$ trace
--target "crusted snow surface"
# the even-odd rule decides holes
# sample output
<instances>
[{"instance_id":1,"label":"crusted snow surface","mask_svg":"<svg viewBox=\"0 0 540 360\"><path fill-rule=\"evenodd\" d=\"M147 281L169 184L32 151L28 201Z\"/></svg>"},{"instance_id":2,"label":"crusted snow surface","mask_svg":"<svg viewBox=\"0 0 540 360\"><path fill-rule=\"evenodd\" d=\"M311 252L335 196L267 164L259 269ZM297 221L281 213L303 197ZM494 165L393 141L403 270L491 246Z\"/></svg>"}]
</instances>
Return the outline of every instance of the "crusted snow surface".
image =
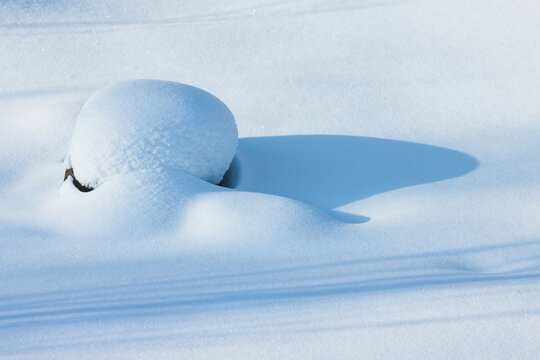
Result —
<instances>
[{"instance_id":1,"label":"crusted snow surface","mask_svg":"<svg viewBox=\"0 0 540 360\"><path fill-rule=\"evenodd\" d=\"M111 85L92 95L84 105L78 117L71 140L66 166L73 169L79 183L94 188L115 175L129 173L133 171L166 167L187 172L192 175L213 183L219 183L230 164L236 150L238 135L233 115L227 107L216 97L196 87L167 81L151 80L132 80Z\"/></svg>"}]
</instances>

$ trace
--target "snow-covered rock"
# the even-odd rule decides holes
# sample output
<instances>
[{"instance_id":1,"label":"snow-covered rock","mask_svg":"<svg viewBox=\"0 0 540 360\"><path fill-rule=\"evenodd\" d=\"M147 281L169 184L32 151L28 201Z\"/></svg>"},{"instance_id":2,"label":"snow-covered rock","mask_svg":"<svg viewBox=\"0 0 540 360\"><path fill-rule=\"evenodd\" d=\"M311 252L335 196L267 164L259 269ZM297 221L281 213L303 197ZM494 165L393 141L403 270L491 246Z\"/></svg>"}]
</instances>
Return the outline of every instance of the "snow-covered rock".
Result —
<instances>
[{"instance_id":1,"label":"snow-covered rock","mask_svg":"<svg viewBox=\"0 0 540 360\"><path fill-rule=\"evenodd\" d=\"M173 82L156 80L132 80L118 83L101 89L88 99L81 110L74 128L66 161L66 168L73 168L75 176L80 183L88 187L97 187L113 176L140 170L167 168L184 171L194 176L213 183L219 183L234 157L238 139L238 135L234 117L226 105L213 95L196 87Z\"/></svg>"},{"instance_id":2,"label":"snow-covered rock","mask_svg":"<svg viewBox=\"0 0 540 360\"><path fill-rule=\"evenodd\" d=\"M295 359L302 358L537 359L540 352L540 160L540 21L540 1L522 0L333 1L159 0L28 1L0 0L0 233L0 359ZM208 89L232 109L240 132L234 189L216 186L182 170L161 167L112 175L91 193L78 192L70 178L62 184L63 159L83 102L101 85L140 77L176 80ZM97 121L80 135L97 135ZM119 110L112 97L101 96L100 112L104 101ZM328 214L354 224L334 221ZM155 123L140 121L144 129ZM104 123L111 128L117 118Z\"/></svg>"}]
</instances>

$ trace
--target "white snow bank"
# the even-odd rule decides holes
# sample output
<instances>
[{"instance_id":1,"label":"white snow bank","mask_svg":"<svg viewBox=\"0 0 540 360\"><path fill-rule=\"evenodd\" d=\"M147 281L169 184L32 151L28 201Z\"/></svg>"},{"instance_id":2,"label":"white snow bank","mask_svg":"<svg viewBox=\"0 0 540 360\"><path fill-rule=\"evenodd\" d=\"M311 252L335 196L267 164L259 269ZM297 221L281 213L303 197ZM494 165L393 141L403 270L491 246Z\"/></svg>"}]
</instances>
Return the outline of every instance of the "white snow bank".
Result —
<instances>
[{"instance_id":1,"label":"white snow bank","mask_svg":"<svg viewBox=\"0 0 540 360\"><path fill-rule=\"evenodd\" d=\"M16 186L11 186L8 192L0 191L0 196L10 207L0 206L0 238L15 238L20 232L36 234L33 247L40 251L22 252L17 242L3 243L0 261L4 270L30 266L39 268L61 264L84 264L174 257L180 259L194 259L212 254L222 259L231 255L238 261L242 259L256 259L260 261L277 261L297 259L300 252L307 254L317 251L329 255L323 240L327 237L348 238L347 227L315 208L297 201L273 195L236 191L209 183L182 171L167 168L135 171L114 176L91 192L82 192L76 189L71 178L62 183L61 173L62 163L56 163L33 168L27 175L17 179ZM322 249L309 244L315 239L319 239ZM285 244L275 245L283 238L292 238Z\"/></svg>"},{"instance_id":2,"label":"white snow bank","mask_svg":"<svg viewBox=\"0 0 540 360\"><path fill-rule=\"evenodd\" d=\"M212 95L198 88L178 83L154 80L132 80L118 83L107 87L97 92L84 104L73 132L66 166L73 167L76 178L82 184L94 188L116 175L129 173L133 171L166 167L187 172L206 181L218 183L228 169L236 150L238 135L233 115L221 101Z\"/></svg>"}]
</instances>

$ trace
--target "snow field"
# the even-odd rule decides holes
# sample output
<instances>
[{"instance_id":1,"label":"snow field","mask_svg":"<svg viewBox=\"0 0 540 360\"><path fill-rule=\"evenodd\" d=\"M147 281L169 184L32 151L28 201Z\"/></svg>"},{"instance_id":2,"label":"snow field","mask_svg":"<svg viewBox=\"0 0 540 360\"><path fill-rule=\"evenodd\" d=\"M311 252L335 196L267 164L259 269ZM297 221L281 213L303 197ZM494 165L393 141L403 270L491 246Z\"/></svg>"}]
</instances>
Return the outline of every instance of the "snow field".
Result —
<instances>
[{"instance_id":1,"label":"snow field","mask_svg":"<svg viewBox=\"0 0 540 360\"><path fill-rule=\"evenodd\" d=\"M538 359L540 248L540 161L540 101L540 30L538 1L464 0L381 1L377 0L224 1L99 1L7 2L0 3L0 192L0 358L173 358L292 359L297 358ZM62 184L63 162L83 103L99 88L130 79L158 79L190 84L216 95L232 112L239 131L235 189L221 188L179 168L124 162L119 157L107 167L88 176L101 185L90 193L79 193L69 180ZM111 98L99 100L120 110Z\"/></svg>"}]
</instances>

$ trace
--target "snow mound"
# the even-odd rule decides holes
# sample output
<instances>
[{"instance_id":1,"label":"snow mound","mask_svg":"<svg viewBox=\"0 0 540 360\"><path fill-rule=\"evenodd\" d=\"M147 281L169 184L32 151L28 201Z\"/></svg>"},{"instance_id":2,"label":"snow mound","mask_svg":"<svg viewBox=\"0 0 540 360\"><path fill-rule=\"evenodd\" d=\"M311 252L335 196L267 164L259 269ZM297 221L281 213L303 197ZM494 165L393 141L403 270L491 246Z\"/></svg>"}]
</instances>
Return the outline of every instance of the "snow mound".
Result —
<instances>
[{"instance_id":1,"label":"snow mound","mask_svg":"<svg viewBox=\"0 0 540 360\"><path fill-rule=\"evenodd\" d=\"M117 83L99 90L86 101L78 117L72 136L66 161L66 168L73 168L76 179L84 186L95 188L115 175L126 174L140 170L167 168L184 171L196 177L214 183L219 183L234 157L238 139L238 133L233 115L224 103L209 93L196 87L174 82L155 80L131 80Z\"/></svg>"}]
</instances>

